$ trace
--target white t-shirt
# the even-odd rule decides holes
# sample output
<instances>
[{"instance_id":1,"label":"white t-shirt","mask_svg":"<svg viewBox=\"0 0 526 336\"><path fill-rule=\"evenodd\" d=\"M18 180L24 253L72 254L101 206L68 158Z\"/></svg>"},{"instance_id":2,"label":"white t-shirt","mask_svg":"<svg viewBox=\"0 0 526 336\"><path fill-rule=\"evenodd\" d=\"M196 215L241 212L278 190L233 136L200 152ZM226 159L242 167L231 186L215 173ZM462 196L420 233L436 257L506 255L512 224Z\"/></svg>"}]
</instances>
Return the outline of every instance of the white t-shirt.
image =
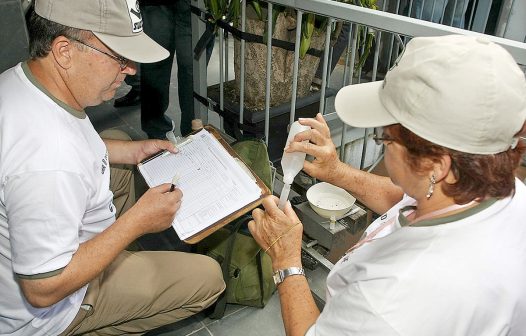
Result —
<instances>
[{"instance_id":1,"label":"white t-shirt","mask_svg":"<svg viewBox=\"0 0 526 336\"><path fill-rule=\"evenodd\" d=\"M47 308L34 308L25 299L15 280L17 276L38 277L50 276L66 267L79 245L101 232L115 221L113 195L109 188L109 166L107 150L84 111L76 111L49 96L43 88L37 84L25 63L16 66L0 75L0 305L0 335L56 335L63 331L70 323L78 312L87 288L85 286L68 297Z\"/></svg>"},{"instance_id":2,"label":"white t-shirt","mask_svg":"<svg viewBox=\"0 0 526 336\"><path fill-rule=\"evenodd\" d=\"M525 335L526 328L526 187L517 179L515 195L495 202L484 209L480 210L449 217L450 223L419 222L413 226L400 226L397 217L400 209L415 202L407 196L378 221L396 217L395 231L368 243L345 255L335 266L327 278L327 301L322 313L306 335L361 335L468 336Z\"/></svg>"}]
</instances>

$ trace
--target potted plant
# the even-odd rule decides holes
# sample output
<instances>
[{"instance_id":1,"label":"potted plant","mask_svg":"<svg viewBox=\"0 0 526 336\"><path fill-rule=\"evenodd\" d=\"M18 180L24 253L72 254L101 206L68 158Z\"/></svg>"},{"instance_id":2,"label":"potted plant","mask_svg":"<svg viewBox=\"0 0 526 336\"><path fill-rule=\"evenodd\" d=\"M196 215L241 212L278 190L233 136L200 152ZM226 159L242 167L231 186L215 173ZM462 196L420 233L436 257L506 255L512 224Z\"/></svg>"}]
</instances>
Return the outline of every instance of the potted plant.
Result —
<instances>
[{"instance_id":1,"label":"potted plant","mask_svg":"<svg viewBox=\"0 0 526 336\"><path fill-rule=\"evenodd\" d=\"M298 78L297 97L301 98L309 94L311 84L320 60L320 56L312 56L307 53L308 49L322 51L324 48L326 28L329 20L325 17L309 13L305 13L303 17L300 47L300 60ZM247 42L245 49L245 95L244 104L248 109L259 110L264 109L265 99L265 88L267 45L260 43ZM271 107L290 102L292 93L292 71L295 52L274 46L272 50L271 79ZM294 43L296 32L296 11L292 8L274 5L272 15L273 39ZM210 15L210 23L216 27L220 21L230 23L235 28L239 29L240 23L240 0L204 0ZM267 11L267 3L256 0L249 0L246 13L246 19L245 32L263 37L262 41L266 43ZM358 33L358 40L359 60L355 66L361 66L367 57L375 35L362 27ZM234 43L234 68L236 76L235 87L226 87L228 99L235 99L234 95L239 92L240 64L240 42L237 38ZM343 2L364 7L376 9L376 0L338 0ZM334 41L341 29L335 29L332 37Z\"/></svg>"}]
</instances>

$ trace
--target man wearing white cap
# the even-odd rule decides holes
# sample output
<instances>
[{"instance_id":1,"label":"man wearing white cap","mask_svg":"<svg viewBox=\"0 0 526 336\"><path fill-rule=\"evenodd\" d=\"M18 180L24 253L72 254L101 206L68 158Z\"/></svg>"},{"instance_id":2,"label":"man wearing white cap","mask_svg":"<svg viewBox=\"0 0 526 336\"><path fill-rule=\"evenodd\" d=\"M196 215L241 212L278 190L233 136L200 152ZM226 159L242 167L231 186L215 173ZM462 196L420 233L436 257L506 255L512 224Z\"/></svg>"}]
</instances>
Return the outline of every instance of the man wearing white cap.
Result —
<instances>
[{"instance_id":1,"label":"man wearing white cap","mask_svg":"<svg viewBox=\"0 0 526 336\"><path fill-rule=\"evenodd\" d=\"M142 32L142 21L137 0L37 0L29 22L31 59L5 71L0 78L0 335L64 335L83 334L106 335L141 334L147 331L188 317L211 305L225 288L219 265L209 257L176 252L126 252L125 248L143 234L157 232L169 228L182 199L181 190L169 191L169 184L150 189L133 205L132 179L129 171L109 169L112 163L133 165L161 150L177 151L170 142L158 140L134 141L102 140L94 129L84 109L111 99L126 76L136 74L135 62L156 62L169 56L166 51ZM114 199L120 192L121 201Z\"/></svg>"},{"instance_id":2,"label":"man wearing white cap","mask_svg":"<svg viewBox=\"0 0 526 336\"><path fill-rule=\"evenodd\" d=\"M381 177L355 169L339 161L328 127L320 114L314 119L300 119L301 123L313 128L297 135L287 151L302 151L315 157L314 161L304 163L304 170L310 175L348 190L370 209L381 215L367 229L360 241L351 247L334 266L327 279L327 300L322 313L317 309L301 267L301 224L289 204L282 212L271 197L264 200L265 211L258 209L253 211L254 220L249 227L257 241L271 255L287 335L461 335L465 336L524 335L526 324L526 186L513 176L526 147L518 136L526 121L526 79L513 58L501 47L482 37L445 36L411 39L398 63L387 74L384 81L346 86L338 92L335 103L336 111L344 122L356 127L383 127L375 136L377 142L384 145L386 167L390 177Z\"/></svg>"}]
</instances>

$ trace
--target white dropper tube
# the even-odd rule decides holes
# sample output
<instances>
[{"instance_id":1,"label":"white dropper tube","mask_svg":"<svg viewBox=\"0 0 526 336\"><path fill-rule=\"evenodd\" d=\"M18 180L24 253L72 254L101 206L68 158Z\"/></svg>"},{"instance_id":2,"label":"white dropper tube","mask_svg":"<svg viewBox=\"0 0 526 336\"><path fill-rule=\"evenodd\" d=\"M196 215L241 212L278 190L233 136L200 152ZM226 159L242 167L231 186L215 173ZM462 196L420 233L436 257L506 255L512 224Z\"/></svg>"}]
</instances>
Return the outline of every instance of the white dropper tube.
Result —
<instances>
[{"instance_id":1,"label":"white dropper tube","mask_svg":"<svg viewBox=\"0 0 526 336\"><path fill-rule=\"evenodd\" d=\"M278 206L282 210L283 210L288 199L290 191L291 185L295 177L301 170L305 161L306 153L302 152L296 152L288 153L284 151L282 156L281 165L283 172L283 179L284 185L282 189ZM286 145L287 146L293 141L296 134L310 129L310 126L305 126L296 121L291 125L287 140Z\"/></svg>"}]
</instances>

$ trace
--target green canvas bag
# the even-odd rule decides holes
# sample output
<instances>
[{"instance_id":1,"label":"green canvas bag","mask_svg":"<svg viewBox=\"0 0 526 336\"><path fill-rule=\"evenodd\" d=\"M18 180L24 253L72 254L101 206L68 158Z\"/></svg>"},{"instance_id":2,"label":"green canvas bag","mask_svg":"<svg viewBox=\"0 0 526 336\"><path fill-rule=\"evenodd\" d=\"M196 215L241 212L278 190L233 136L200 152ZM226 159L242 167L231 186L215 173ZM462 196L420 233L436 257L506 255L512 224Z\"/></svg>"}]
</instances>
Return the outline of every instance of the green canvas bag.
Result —
<instances>
[{"instance_id":1,"label":"green canvas bag","mask_svg":"<svg viewBox=\"0 0 526 336\"><path fill-rule=\"evenodd\" d=\"M224 280L226 284L226 290L220 297L213 308L213 312L208 317L213 318L221 318L224 314L227 303L259 307L264 307L276 289L272 277L272 266L270 257L262 251L248 230L247 223L252 219L250 214L246 214L209 236L198 244L197 251L213 258L221 265ZM272 191L272 167L269 160L266 145L260 140L244 140L231 145L244 162L248 166L257 174Z\"/></svg>"}]
</instances>

